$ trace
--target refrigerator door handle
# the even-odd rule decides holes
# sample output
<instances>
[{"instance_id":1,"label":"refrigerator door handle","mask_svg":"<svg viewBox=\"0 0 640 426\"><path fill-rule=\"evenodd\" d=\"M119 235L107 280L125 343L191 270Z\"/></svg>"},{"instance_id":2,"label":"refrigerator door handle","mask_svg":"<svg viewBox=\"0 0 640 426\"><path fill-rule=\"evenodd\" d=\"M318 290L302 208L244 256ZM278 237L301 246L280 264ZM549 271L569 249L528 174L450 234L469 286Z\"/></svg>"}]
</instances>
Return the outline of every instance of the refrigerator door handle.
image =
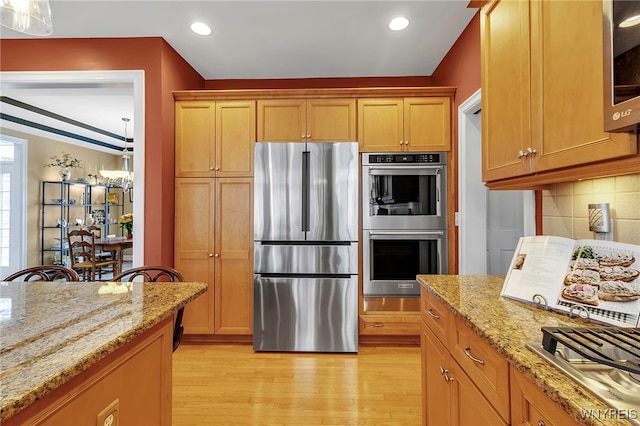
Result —
<instances>
[{"instance_id":1,"label":"refrigerator door handle","mask_svg":"<svg viewBox=\"0 0 640 426\"><path fill-rule=\"evenodd\" d=\"M305 232L309 231L309 221L310 199L310 162L309 164L310 156L310 151L303 151L302 154L302 218L301 216L302 231Z\"/></svg>"}]
</instances>

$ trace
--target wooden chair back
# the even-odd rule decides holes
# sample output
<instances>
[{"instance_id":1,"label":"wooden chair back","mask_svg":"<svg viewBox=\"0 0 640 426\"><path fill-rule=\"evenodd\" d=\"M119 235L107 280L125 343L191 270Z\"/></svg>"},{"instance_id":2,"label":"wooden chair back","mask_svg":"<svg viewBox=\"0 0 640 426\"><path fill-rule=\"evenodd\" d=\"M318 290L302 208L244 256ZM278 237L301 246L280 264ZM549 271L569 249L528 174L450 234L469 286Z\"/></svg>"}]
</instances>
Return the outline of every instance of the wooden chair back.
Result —
<instances>
[{"instance_id":1,"label":"wooden chair back","mask_svg":"<svg viewBox=\"0 0 640 426\"><path fill-rule=\"evenodd\" d=\"M87 279L88 272L88 280L93 281L98 273L99 279L102 279L103 268L110 267L112 271L115 270L116 261L112 259L103 260L96 254L95 234L87 230L79 229L68 231L67 235L72 269L79 269L83 271L83 278Z\"/></svg>"},{"instance_id":2,"label":"wooden chair back","mask_svg":"<svg viewBox=\"0 0 640 426\"><path fill-rule=\"evenodd\" d=\"M134 281L138 278L145 282L156 282L160 281L171 282L184 282L183 276L176 270L172 268L160 266L142 266L129 269L114 277L113 281L117 282L119 281L130 282ZM174 326L173 341L173 351L177 350L184 332L184 328L182 321L184 311L184 307L179 309L176 315Z\"/></svg>"},{"instance_id":3,"label":"wooden chair back","mask_svg":"<svg viewBox=\"0 0 640 426\"><path fill-rule=\"evenodd\" d=\"M79 281L79 275L74 270L58 265L41 265L23 269L12 274L4 278L3 281L25 281L23 282L32 281Z\"/></svg>"},{"instance_id":4,"label":"wooden chair back","mask_svg":"<svg viewBox=\"0 0 640 426\"><path fill-rule=\"evenodd\" d=\"M100 240L102 237L102 227L97 225L89 225L86 229L94 234L96 240ZM115 256L113 252L97 251L95 253L96 257L103 260L108 258L115 259Z\"/></svg>"}]
</instances>

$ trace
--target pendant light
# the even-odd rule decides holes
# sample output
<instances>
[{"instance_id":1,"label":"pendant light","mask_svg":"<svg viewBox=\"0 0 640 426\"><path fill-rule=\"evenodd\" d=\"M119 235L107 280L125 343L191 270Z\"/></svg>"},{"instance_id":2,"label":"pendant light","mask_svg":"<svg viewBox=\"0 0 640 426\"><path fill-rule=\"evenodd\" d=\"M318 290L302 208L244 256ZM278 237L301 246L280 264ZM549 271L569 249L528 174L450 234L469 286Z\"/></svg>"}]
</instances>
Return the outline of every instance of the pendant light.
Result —
<instances>
[{"instance_id":1,"label":"pendant light","mask_svg":"<svg viewBox=\"0 0 640 426\"><path fill-rule=\"evenodd\" d=\"M49 0L0 0L0 24L15 31L34 36L48 36L52 34L52 21Z\"/></svg>"},{"instance_id":2,"label":"pendant light","mask_svg":"<svg viewBox=\"0 0 640 426\"><path fill-rule=\"evenodd\" d=\"M108 184L120 187L122 188L124 192L128 192L133 186L133 174L130 170L130 158L131 156L127 147L127 125L130 120L129 118L122 118L125 124L124 144L124 148L122 156L122 170L101 170L100 175L108 180Z\"/></svg>"}]
</instances>

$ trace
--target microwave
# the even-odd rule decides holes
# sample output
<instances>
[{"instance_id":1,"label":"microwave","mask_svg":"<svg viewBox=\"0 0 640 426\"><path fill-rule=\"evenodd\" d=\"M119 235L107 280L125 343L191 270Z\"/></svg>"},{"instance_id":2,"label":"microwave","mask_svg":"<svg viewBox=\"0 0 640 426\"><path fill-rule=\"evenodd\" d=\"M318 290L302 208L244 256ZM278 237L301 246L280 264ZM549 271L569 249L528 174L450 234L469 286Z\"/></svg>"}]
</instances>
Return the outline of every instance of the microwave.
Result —
<instances>
[{"instance_id":1,"label":"microwave","mask_svg":"<svg viewBox=\"0 0 640 426\"><path fill-rule=\"evenodd\" d=\"M640 1L618 0L603 0L603 7L604 97L604 130L608 132L628 132L637 133L640 129Z\"/></svg>"}]
</instances>

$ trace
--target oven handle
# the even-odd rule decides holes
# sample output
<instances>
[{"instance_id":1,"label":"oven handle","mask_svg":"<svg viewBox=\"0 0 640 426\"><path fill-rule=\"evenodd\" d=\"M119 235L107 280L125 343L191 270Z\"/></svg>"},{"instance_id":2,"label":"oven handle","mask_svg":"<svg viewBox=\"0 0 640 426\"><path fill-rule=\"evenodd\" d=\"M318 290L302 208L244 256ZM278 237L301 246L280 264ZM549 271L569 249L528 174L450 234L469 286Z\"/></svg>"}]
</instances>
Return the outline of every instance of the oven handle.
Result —
<instances>
[{"instance_id":1,"label":"oven handle","mask_svg":"<svg viewBox=\"0 0 640 426\"><path fill-rule=\"evenodd\" d=\"M411 231L399 230L397 231L369 231L369 235L373 236L378 235L389 236L389 235L393 236L402 235L414 235L418 236L420 235L431 236L435 235L444 236L444 231Z\"/></svg>"},{"instance_id":2,"label":"oven handle","mask_svg":"<svg viewBox=\"0 0 640 426\"><path fill-rule=\"evenodd\" d=\"M417 175L434 175L439 173L444 170L444 166L404 166L400 167L394 166L387 167L381 166L364 166L369 168L369 174L372 175L382 173L387 174L391 171L398 172L395 174L417 174L414 172L418 171Z\"/></svg>"}]
</instances>

